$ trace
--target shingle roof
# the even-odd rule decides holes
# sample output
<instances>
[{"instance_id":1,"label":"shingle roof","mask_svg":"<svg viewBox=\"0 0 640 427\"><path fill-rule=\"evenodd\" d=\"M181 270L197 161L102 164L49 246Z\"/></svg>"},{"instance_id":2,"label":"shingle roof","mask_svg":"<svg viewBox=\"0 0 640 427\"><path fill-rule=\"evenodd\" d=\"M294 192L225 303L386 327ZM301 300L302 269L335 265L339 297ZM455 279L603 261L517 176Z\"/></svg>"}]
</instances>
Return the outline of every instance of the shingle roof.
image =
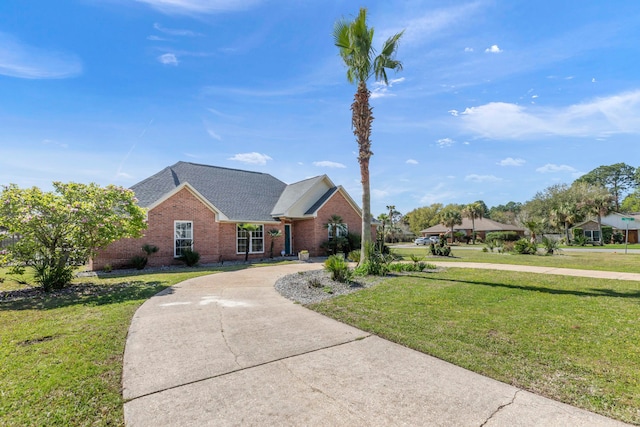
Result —
<instances>
[{"instance_id":1,"label":"shingle roof","mask_svg":"<svg viewBox=\"0 0 640 427\"><path fill-rule=\"evenodd\" d=\"M131 187L139 201L139 206L148 207L182 184L188 183L214 206L232 221L274 221L271 213L287 185L283 182L268 174L185 162L181 161L136 184Z\"/></svg>"},{"instance_id":2,"label":"shingle roof","mask_svg":"<svg viewBox=\"0 0 640 427\"><path fill-rule=\"evenodd\" d=\"M317 182L322 180L325 176L319 176L310 178L287 186L282 193L271 213L274 216L282 216L292 205L303 197L305 193L309 191Z\"/></svg>"},{"instance_id":3,"label":"shingle roof","mask_svg":"<svg viewBox=\"0 0 640 427\"><path fill-rule=\"evenodd\" d=\"M523 228L508 224L504 224L485 218L475 219L475 229L477 232L481 231L485 232L498 231L523 231ZM421 233L444 233L450 230L442 224L438 224L421 231ZM454 230L472 229L472 221L468 218L462 218L462 224L454 226Z\"/></svg>"}]
</instances>

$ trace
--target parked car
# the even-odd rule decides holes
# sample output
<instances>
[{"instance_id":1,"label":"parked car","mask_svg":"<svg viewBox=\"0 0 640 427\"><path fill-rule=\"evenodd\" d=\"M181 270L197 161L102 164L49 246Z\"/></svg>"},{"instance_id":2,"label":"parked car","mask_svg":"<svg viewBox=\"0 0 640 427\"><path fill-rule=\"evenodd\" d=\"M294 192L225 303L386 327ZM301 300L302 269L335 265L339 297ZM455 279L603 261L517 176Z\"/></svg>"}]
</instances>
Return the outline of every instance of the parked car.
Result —
<instances>
[{"instance_id":1,"label":"parked car","mask_svg":"<svg viewBox=\"0 0 640 427\"><path fill-rule=\"evenodd\" d=\"M431 240L429 238L425 237L421 237L416 239L415 238L414 243L417 245L429 245L431 244Z\"/></svg>"},{"instance_id":2,"label":"parked car","mask_svg":"<svg viewBox=\"0 0 640 427\"><path fill-rule=\"evenodd\" d=\"M430 243L432 243L436 244L440 242L440 238L437 236L431 236L430 238L429 236Z\"/></svg>"}]
</instances>

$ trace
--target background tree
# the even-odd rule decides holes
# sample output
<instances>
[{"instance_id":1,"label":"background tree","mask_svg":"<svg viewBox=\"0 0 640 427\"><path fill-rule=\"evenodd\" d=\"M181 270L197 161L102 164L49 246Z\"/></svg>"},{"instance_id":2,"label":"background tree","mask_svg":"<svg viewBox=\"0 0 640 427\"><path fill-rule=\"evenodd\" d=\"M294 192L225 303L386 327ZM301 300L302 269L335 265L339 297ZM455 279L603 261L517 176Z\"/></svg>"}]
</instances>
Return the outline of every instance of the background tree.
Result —
<instances>
[{"instance_id":1,"label":"background tree","mask_svg":"<svg viewBox=\"0 0 640 427\"><path fill-rule=\"evenodd\" d=\"M485 217L504 224L518 225L517 218L521 211L523 206L523 203L510 201L507 204L494 206L489 209L485 215Z\"/></svg>"},{"instance_id":2,"label":"background tree","mask_svg":"<svg viewBox=\"0 0 640 427\"><path fill-rule=\"evenodd\" d=\"M85 263L100 249L117 240L127 237L141 237L143 231L146 227L144 210L137 206L134 193L130 190L114 186L101 187L95 184L82 184L53 182L53 192L44 192L36 187L21 189L14 185L5 186L0 196L0 228L4 228L10 235L16 235L20 237L6 247L7 261L19 266L24 265L33 268L35 280L46 290L63 288L72 280L74 267Z\"/></svg>"},{"instance_id":3,"label":"background tree","mask_svg":"<svg viewBox=\"0 0 640 427\"><path fill-rule=\"evenodd\" d=\"M454 229L455 225L462 225L462 215L459 208L452 206L448 206L440 213L439 218L440 223L446 227L450 229L451 238L451 242L453 245L454 237Z\"/></svg>"},{"instance_id":4,"label":"background tree","mask_svg":"<svg viewBox=\"0 0 640 427\"><path fill-rule=\"evenodd\" d=\"M613 196L615 211L620 211L620 203L625 193L637 185L636 174L636 168L624 163L618 163L611 165L606 165L600 166L577 179L575 182L601 186L606 188Z\"/></svg>"},{"instance_id":5,"label":"background tree","mask_svg":"<svg viewBox=\"0 0 640 427\"><path fill-rule=\"evenodd\" d=\"M462 210L462 215L472 220L472 236L473 244L475 244L476 237L475 226L475 219L482 219L485 213L486 205L481 201L476 201L465 206Z\"/></svg>"},{"instance_id":6,"label":"background tree","mask_svg":"<svg viewBox=\"0 0 640 427\"><path fill-rule=\"evenodd\" d=\"M273 258L274 240L274 239L278 238L282 236L282 234L281 230L277 229L270 229L267 233L270 237L271 240L270 245L270 258Z\"/></svg>"},{"instance_id":7,"label":"background tree","mask_svg":"<svg viewBox=\"0 0 640 427\"><path fill-rule=\"evenodd\" d=\"M391 222L390 218L388 214L383 213L378 215L377 219L380 223L377 228L378 239L380 242L380 248L381 250L390 226Z\"/></svg>"},{"instance_id":8,"label":"background tree","mask_svg":"<svg viewBox=\"0 0 640 427\"><path fill-rule=\"evenodd\" d=\"M361 8L357 17L352 21L340 20L335 23L333 33L334 41L347 68L347 78L349 82L357 84L357 89L352 106L352 126L359 148L358 160L360 165L361 179L363 192L362 199L362 219L361 262L365 261L367 243L371 242L370 178L369 173L369 162L372 155L370 136L373 119L372 110L369 103L370 93L367 87L367 80L374 75L377 80L382 80L388 85L386 69L399 71L403 68L401 62L395 59L399 40L403 32L394 35L386 40L379 55L375 56L375 51L372 45L374 33L374 29L367 26L366 17L367 9Z\"/></svg>"},{"instance_id":9,"label":"background tree","mask_svg":"<svg viewBox=\"0 0 640 427\"><path fill-rule=\"evenodd\" d=\"M601 218L609 213L613 210L613 205L615 198L606 188L598 185L592 185L584 183L580 183L577 188L581 202L578 203L577 207L588 215L593 215L597 218L600 241L600 245L604 245L602 230Z\"/></svg>"},{"instance_id":10,"label":"background tree","mask_svg":"<svg viewBox=\"0 0 640 427\"><path fill-rule=\"evenodd\" d=\"M245 246L245 262L248 262L248 258L250 249L251 239L250 239L253 232L260 230L260 226L255 224L246 223L242 223L237 226L242 232L242 238L244 238L246 242Z\"/></svg>"},{"instance_id":11,"label":"background tree","mask_svg":"<svg viewBox=\"0 0 640 427\"><path fill-rule=\"evenodd\" d=\"M439 215L443 208L443 205L439 203L435 203L428 206L421 207L413 210L405 215L404 219L409 225L410 230L416 235L420 235L420 231L440 223L439 219Z\"/></svg>"},{"instance_id":12,"label":"background tree","mask_svg":"<svg viewBox=\"0 0 640 427\"><path fill-rule=\"evenodd\" d=\"M640 189L637 190L625 197L625 198L621 205L620 211L624 213L635 213L640 212Z\"/></svg>"}]
</instances>

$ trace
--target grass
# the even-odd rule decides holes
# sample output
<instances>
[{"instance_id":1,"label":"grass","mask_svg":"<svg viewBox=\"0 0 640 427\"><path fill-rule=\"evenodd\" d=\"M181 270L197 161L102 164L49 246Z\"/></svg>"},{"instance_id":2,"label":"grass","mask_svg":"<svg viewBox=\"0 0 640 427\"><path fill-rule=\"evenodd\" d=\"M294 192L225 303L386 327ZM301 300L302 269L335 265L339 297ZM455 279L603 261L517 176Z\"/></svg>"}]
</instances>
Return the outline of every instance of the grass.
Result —
<instances>
[{"instance_id":1,"label":"grass","mask_svg":"<svg viewBox=\"0 0 640 427\"><path fill-rule=\"evenodd\" d=\"M311 306L314 310L385 338L501 381L592 411L631 423L640 424L640 329L637 324L640 305L640 282L615 281L502 272L450 268L440 273L416 273L387 280L377 286Z\"/></svg>"},{"instance_id":2,"label":"grass","mask_svg":"<svg viewBox=\"0 0 640 427\"><path fill-rule=\"evenodd\" d=\"M408 261L411 255L427 256L426 261L430 260L453 262L473 262L503 264L525 265L593 270L640 273L640 254L631 254L604 252L573 252L565 251L553 256L505 254L500 254L496 252L483 252L479 250L467 250L452 248L453 257L429 257L429 248L420 246L413 248L392 248L392 252L401 256Z\"/></svg>"},{"instance_id":3,"label":"grass","mask_svg":"<svg viewBox=\"0 0 640 427\"><path fill-rule=\"evenodd\" d=\"M142 272L131 275L112 275L108 278L94 278L77 280L75 285L59 293L38 295L34 297L0 302L0 426L40 426L44 425L77 426L110 426L123 425L123 402L121 394L122 362L127 331L134 312L147 299L164 288L193 277L247 267L237 266L215 270L199 268L157 273ZM6 270L0 270L0 277L6 277L0 284L0 292L26 287L15 280L20 276L6 275Z\"/></svg>"}]
</instances>

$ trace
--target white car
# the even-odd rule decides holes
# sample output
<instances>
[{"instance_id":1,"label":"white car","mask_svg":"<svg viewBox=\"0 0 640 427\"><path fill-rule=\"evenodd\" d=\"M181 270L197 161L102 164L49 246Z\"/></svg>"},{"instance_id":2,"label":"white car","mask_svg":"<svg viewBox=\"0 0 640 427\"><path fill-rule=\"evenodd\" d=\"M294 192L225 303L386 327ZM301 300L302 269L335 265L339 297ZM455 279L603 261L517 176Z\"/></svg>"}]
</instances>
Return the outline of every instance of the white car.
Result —
<instances>
[{"instance_id":1,"label":"white car","mask_svg":"<svg viewBox=\"0 0 640 427\"><path fill-rule=\"evenodd\" d=\"M414 243L417 245L427 245L431 244L431 240L429 238L425 237L421 237L416 239L415 238Z\"/></svg>"}]
</instances>

